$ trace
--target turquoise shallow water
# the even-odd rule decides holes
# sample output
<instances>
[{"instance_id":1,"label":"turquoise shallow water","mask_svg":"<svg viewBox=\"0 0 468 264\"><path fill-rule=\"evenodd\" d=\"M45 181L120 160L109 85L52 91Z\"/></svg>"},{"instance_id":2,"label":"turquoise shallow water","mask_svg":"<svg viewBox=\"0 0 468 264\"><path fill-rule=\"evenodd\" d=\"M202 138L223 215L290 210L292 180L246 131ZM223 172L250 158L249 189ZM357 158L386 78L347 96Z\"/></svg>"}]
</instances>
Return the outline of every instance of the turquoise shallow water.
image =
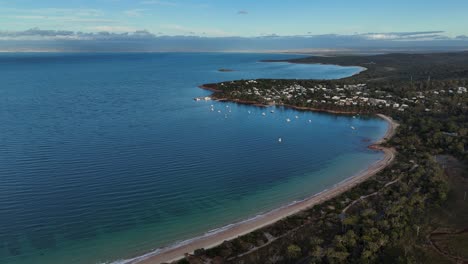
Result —
<instances>
[{"instance_id":1,"label":"turquoise shallow water","mask_svg":"<svg viewBox=\"0 0 468 264\"><path fill-rule=\"evenodd\" d=\"M138 255L256 215L317 193L357 173L382 157L381 153L368 150L366 139L375 140L384 135L387 124L380 119L364 117L357 118L276 108L273 115L269 109L219 102L194 102L192 98L210 94L196 87L202 83L248 78L309 78L330 79L348 76L356 72L359 68L324 65L302 65L282 63L260 63L259 60L288 58L293 55L160 53L156 54L4 54L0 55L0 205L0 263L90 263L109 262ZM236 72L217 72L218 68L231 68ZM211 103L217 111L210 111ZM284 140L279 145L278 136Z\"/></svg>"}]
</instances>

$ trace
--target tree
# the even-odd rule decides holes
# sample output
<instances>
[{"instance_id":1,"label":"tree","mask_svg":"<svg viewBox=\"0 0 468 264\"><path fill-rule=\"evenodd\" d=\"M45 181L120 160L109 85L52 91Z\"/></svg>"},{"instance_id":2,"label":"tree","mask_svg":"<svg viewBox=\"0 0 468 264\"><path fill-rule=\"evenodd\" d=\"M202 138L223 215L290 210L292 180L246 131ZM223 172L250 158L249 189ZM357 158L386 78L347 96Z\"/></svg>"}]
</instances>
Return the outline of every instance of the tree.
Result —
<instances>
[{"instance_id":1,"label":"tree","mask_svg":"<svg viewBox=\"0 0 468 264\"><path fill-rule=\"evenodd\" d=\"M290 245L289 245L287 249L287 254L289 258L294 259L295 259L301 256L301 248L298 246L294 244Z\"/></svg>"}]
</instances>

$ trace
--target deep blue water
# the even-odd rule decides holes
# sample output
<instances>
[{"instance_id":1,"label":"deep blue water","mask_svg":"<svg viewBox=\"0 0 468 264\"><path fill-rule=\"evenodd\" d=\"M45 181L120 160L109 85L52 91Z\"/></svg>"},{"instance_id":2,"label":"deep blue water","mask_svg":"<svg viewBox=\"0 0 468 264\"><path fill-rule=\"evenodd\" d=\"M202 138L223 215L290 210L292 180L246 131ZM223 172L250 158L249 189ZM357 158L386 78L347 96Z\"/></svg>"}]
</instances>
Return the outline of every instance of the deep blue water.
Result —
<instances>
[{"instance_id":1,"label":"deep blue water","mask_svg":"<svg viewBox=\"0 0 468 264\"><path fill-rule=\"evenodd\" d=\"M385 133L387 125L381 119L363 117L357 118L276 108L273 115L269 109L218 102L195 102L192 98L211 94L196 87L204 83L240 79L263 78L301 78L332 79L353 75L359 68L324 65L303 65L283 63L262 63L258 60L290 58L295 55L191 53L149 53L145 54L0 54L0 263L97 263L131 257L261 213L321 191L356 173L382 157L380 153L369 150L364 139L376 140ZM231 68L235 72L217 72L218 68ZM282 137L284 143L278 144L278 137ZM211 103L217 111L210 111Z\"/></svg>"}]
</instances>

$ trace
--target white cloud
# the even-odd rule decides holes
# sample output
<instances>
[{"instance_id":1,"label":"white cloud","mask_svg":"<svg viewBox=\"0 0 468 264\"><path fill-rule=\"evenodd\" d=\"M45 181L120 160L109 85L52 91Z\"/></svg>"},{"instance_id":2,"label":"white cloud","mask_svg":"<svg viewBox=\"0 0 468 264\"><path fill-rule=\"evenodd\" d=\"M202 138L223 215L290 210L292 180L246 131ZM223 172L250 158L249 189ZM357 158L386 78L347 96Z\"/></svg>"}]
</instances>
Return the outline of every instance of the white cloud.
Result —
<instances>
[{"instance_id":1,"label":"white cloud","mask_svg":"<svg viewBox=\"0 0 468 264\"><path fill-rule=\"evenodd\" d=\"M165 24L167 25L162 25L161 28L162 28L174 31L179 32L182 34L195 35L201 35L205 36L220 37L230 36L234 35L230 33L220 29L212 28L193 28L175 24Z\"/></svg>"},{"instance_id":2,"label":"white cloud","mask_svg":"<svg viewBox=\"0 0 468 264\"><path fill-rule=\"evenodd\" d=\"M76 22L85 23L112 23L116 22L116 21L109 19L102 18L96 17L91 17L69 16L56 16L36 15L16 15L12 16L5 16L7 17L15 19L28 20L40 20L41 22L50 21L66 23L72 23Z\"/></svg>"},{"instance_id":3,"label":"white cloud","mask_svg":"<svg viewBox=\"0 0 468 264\"><path fill-rule=\"evenodd\" d=\"M132 27L124 26L116 26L100 25L102 26L97 26L89 27L88 29L95 32L102 32L121 33L138 31L138 29Z\"/></svg>"},{"instance_id":4,"label":"white cloud","mask_svg":"<svg viewBox=\"0 0 468 264\"><path fill-rule=\"evenodd\" d=\"M178 6L179 4L175 2L159 0L143 0L145 1L141 1L140 4L149 5L153 5L170 6Z\"/></svg>"},{"instance_id":5,"label":"white cloud","mask_svg":"<svg viewBox=\"0 0 468 264\"><path fill-rule=\"evenodd\" d=\"M441 31L403 32L377 33L367 33L348 35L338 35L334 34L322 35L295 35L285 36L274 34L266 34L251 38L243 37L237 37L233 34L216 28L197 28L174 24L167 24L159 26L171 34L164 36L204 38L207 39L213 38L226 39L268 39L282 41L290 41L297 43L318 43L334 45L337 43L388 43L395 43L403 41L424 41L428 42L438 40L468 40L467 36L458 36L454 38L450 38L443 35ZM141 39L150 39L159 38L154 34L128 25L110 24L98 24L85 27L90 33L65 30L43 30L38 27L23 31L0 31L0 40L25 40L32 39L36 40L41 38L50 40L57 39L105 39L112 40L134 38ZM163 33L158 33L159 37L163 37ZM34 19L39 19L39 17L34 17Z\"/></svg>"},{"instance_id":6,"label":"white cloud","mask_svg":"<svg viewBox=\"0 0 468 264\"><path fill-rule=\"evenodd\" d=\"M455 49L465 49L468 42L468 37L462 35L455 38L448 38L437 32L366 33L362 34L342 35L333 34L323 35L307 35L283 36L274 34L255 37L236 37L231 35L223 36L226 32L215 29L203 29L187 27L180 25L174 24L165 26L172 35L156 35L146 31L136 31L131 27L123 25L100 25L87 28L91 31L85 32L58 30L44 30L37 28L24 31L0 31L0 50L13 51L111 51L247 51L267 51L297 51L359 49L371 50L394 49L399 50L403 48L420 47L451 47ZM437 35L431 39L426 36ZM387 35L391 35L394 39L389 39ZM174 34L174 32L181 32L181 34ZM421 35L425 38L421 41Z\"/></svg>"},{"instance_id":7,"label":"white cloud","mask_svg":"<svg viewBox=\"0 0 468 264\"><path fill-rule=\"evenodd\" d=\"M53 16L70 15L88 17L96 17L103 16L104 12L98 9L80 8L72 9L74 8L49 8L27 9L21 9L13 8L11 9L5 9L6 12L12 13L35 14L48 15Z\"/></svg>"},{"instance_id":8,"label":"white cloud","mask_svg":"<svg viewBox=\"0 0 468 264\"><path fill-rule=\"evenodd\" d=\"M65 23L111 23L116 22L105 17L103 11L96 9L87 9L79 8L75 9L55 8L22 9L12 8L0 8L0 15L4 17L9 18L12 20L37 20L36 24L40 23L45 24L43 23L53 22L54 24Z\"/></svg>"},{"instance_id":9,"label":"white cloud","mask_svg":"<svg viewBox=\"0 0 468 264\"><path fill-rule=\"evenodd\" d=\"M444 31L418 31L414 32L398 32L376 33L370 33L358 34L358 35L368 39L371 40L427 40L438 39L445 36L441 35L446 32L444 32Z\"/></svg>"},{"instance_id":10,"label":"white cloud","mask_svg":"<svg viewBox=\"0 0 468 264\"><path fill-rule=\"evenodd\" d=\"M43 30L38 28L34 28L23 31L0 31L0 41L6 41L10 40L21 41L52 40L110 40L108 41L117 40L130 40L128 39L139 40L150 39L155 38L155 35L145 30L136 30L132 27L118 26L97 26L89 28L92 32L91 33L60 30Z\"/></svg>"},{"instance_id":11,"label":"white cloud","mask_svg":"<svg viewBox=\"0 0 468 264\"><path fill-rule=\"evenodd\" d=\"M123 12L126 16L133 17L139 17L143 15L143 11L144 12L147 10L145 9L129 9L131 10L126 10Z\"/></svg>"}]
</instances>

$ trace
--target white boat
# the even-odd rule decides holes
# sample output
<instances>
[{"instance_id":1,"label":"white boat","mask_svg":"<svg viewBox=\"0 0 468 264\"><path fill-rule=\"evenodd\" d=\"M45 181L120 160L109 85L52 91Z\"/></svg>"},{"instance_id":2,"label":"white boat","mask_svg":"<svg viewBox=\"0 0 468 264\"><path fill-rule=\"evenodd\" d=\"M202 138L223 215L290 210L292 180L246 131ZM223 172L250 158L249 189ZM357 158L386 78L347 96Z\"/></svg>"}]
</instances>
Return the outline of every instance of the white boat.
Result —
<instances>
[{"instance_id":1,"label":"white boat","mask_svg":"<svg viewBox=\"0 0 468 264\"><path fill-rule=\"evenodd\" d=\"M294 117L297 119L300 117L296 116Z\"/></svg>"},{"instance_id":2,"label":"white boat","mask_svg":"<svg viewBox=\"0 0 468 264\"><path fill-rule=\"evenodd\" d=\"M353 126L351 126L351 129L353 130L357 129Z\"/></svg>"},{"instance_id":3,"label":"white boat","mask_svg":"<svg viewBox=\"0 0 468 264\"><path fill-rule=\"evenodd\" d=\"M248 114L251 114L251 111L249 109Z\"/></svg>"},{"instance_id":4,"label":"white boat","mask_svg":"<svg viewBox=\"0 0 468 264\"><path fill-rule=\"evenodd\" d=\"M309 119L308 122L311 123L313 121Z\"/></svg>"},{"instance_id":5,"label":"white boat","mask_svg":"<svg viewBox=\"0 0 468 264\"><path fill-rule=\"evenodd\" d=\"M281 143L282 143L282 138L280 138L282 137L278 138L278 142Z\"/></svg>"},{"instance_id":6,"label":"white boat","mask_svg":"<svg viewBox=\"0 0 468 264\"><path fill-rule=\"evenodd\" d=\"M264 112L261 114L264 116L266 116L266 113Z\"/></svg>"},{"instance_id":7,"label":"white boat","mask_svg":"<svg viewBox=\"0 0 468 264\"><path fill-rule=\"evenodd\" d=\"M272 113L274 113L274 110L269 111Z\"/></svg>"},{"instance_id":8,"label":"white boat","mask_svg":"<svg viewBox=\"0 0 468 264\"><path fill-rule=\"evenodd\" d=\"M288 122L292 121L288 118L285 120Z\"/></svg>"}]
</instances>

